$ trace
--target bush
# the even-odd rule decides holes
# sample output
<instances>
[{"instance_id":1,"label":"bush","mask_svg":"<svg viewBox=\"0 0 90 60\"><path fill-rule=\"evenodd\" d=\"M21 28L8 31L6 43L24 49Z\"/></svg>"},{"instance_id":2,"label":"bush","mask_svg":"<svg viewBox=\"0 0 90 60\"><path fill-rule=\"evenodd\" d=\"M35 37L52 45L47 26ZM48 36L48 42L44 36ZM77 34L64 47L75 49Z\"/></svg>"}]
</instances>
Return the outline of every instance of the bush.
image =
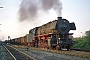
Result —
<instances>
[{"instance_id":1,"label":"bush","mask_svg":"<svg viewBox=\"0 0 90 60\"><path fill-rule=\"evenodd\" d=\"M86 36L83 38L77 38L73 39L76 41L76 44L72 46L72 48L76 48L85 49L90 49L90 30L88 31L86 31Z\"/></svg>"}]
</instances>

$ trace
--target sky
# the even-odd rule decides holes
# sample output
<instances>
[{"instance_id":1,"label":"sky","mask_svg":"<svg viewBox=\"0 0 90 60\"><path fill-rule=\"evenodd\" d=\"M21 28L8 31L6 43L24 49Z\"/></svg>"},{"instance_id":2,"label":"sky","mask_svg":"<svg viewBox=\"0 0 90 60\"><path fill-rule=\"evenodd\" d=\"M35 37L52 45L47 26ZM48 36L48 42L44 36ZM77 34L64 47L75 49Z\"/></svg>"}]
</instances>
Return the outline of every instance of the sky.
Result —
<instances>
[{"instance_id":1,"label":"sky","mask_svg":"<svg viewBox=\"0 0 90 60\"><path fill-rule=\"evenodd\" d=\"M0 38L1 40L5 40L9 38L7 37L10 36L12 38L16 38L22 36L23 36L29 33L29 30L37 26L43 25L44 24L50 21L57 19L58 16L57 15L55 11L51 10L48 12L44 12L40 13L40 15L37 20L33 22L34 21L26 21L28 20L21 22L19 20L19 13L18 13L20 6L22 0L0 0L0 6L3 6L3 8L0 8L0 25L1 23L0 28ZM84 35L85 31L86 31L90 30L90 26L89 28L90 22L90 0L60 0L62 3L62 8L63 6L62 12L62 16L61 14L62 18L68 19L70 22L75 22L76 26L76 30L74 31L70 31L70 33L74 33L74 35L72 36L77 37L82 37L80 36Z\"/></svg>"}]
</instances>

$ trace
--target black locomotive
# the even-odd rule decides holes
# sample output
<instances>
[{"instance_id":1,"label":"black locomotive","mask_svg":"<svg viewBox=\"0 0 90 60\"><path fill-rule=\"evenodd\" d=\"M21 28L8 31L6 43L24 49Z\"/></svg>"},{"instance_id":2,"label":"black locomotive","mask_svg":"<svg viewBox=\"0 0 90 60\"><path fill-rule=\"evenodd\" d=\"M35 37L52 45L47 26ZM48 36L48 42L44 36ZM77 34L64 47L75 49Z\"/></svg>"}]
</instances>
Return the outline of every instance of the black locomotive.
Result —
<instances>
[{"instance_id":1,"label":"black locomotive","mask_svg":"<svg viewBox=\"0 0 90 60\"><path fill-rule=\"evenodd\" d=\"M51 48L61 50L63 48L67 48L65 49L70 50L70 48L74 43L72 39L73 38L68 37L71 35L72 37L73 33L69 33L70 30L76 30L76 27L74 22L72 23L71 23L66 19L61 18L63 17L58 17L58 19L47 23L41 26L37 27L34 28L29 30L29 34L26 35L22 37L17 38L10 40L10 42L20 44L27 44L28 46L40 48Z\"/></svg>"}]
</instances>

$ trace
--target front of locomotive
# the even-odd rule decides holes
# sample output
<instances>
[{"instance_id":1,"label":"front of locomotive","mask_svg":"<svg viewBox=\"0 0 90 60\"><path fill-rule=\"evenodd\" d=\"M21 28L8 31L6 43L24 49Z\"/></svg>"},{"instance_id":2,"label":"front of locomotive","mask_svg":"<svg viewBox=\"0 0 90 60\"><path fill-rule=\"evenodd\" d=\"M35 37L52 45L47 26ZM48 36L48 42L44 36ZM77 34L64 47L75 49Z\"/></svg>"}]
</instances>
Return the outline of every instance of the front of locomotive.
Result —
<instances>
[{"instance_id":1,"label":"front of locomotive","mask_svg":"<svg viewBox=\"0 0 90 60\"><path fill-rule=\"evenodd\" d=\"M72 34L68 32L71 30L75 30L76 28L74 23L70 24L72 23L68 23L70 22L66 19L62 19L62 17L58 17L58 20L56 24L56 29L58 32L59 37L58 38L58 47L61 51L62 48L66 48L68 50L71 48L69 47L73 45L73 40L69 38L69 35L73 35ZM73 24L73 28L72 26Z\"/></svg>"}]
</instances>

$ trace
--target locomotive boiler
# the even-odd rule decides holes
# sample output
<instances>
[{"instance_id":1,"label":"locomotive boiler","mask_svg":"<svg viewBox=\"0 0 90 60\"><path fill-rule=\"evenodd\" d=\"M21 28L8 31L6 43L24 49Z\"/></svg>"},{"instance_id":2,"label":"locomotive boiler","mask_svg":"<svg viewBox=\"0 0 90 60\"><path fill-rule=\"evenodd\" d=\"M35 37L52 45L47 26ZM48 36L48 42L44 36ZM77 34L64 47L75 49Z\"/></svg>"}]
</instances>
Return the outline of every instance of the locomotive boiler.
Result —
<instances>
[{"instance_id":1,"label":"locomotive boiler","mask_svg":"<svg viewBox=\"0 0 90 60\"><path fill-rule=\"evenodd\" d=\"M68 50L71 48L69 47L73 45L73 40L70 38L68 37L71 35L73 35L73 33L69 33L70 30L76 30L76 27L74 22L70 23L67 19L62 19L62 17L58 17L58 20L56 20L49 22L48 23L41 26L37 27L34 28L29 31L29 34L32 35L33 38L30 40L32 40L32 44L30 44L34 47L45 48L50 48L62 50L60 49L65 48Z\"/></svg>"}]
</instances>

